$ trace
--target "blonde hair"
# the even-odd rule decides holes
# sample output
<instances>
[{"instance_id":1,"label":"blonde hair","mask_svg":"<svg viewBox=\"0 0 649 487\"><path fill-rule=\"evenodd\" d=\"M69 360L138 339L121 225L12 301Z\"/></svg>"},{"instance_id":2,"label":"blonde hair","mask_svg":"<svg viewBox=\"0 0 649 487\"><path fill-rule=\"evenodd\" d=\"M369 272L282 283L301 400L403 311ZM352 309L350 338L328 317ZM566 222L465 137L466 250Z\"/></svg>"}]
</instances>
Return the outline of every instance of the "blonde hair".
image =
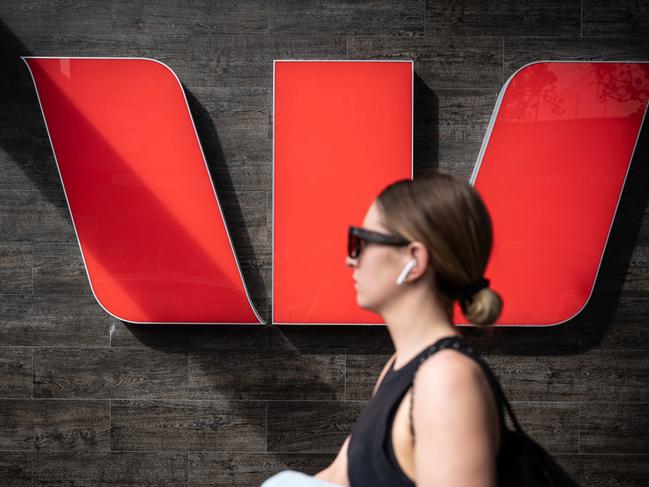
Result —
<instances>
[{"instance_id":1,"label":"blonde hair","mask_svg":"<svg viewBox=\"0 0 649 487\"><path fill-rule=\"evenodd\" d=\"M445 310L451 323L453 318L453 302L458 298L463 313L469 322L478 325L489 325L495 322L500 315L503 303L501 296L491 288L482 288L467 299L460 299L462 289L482 278L491 253L493 238L491 218L481 197L471 184L446 174L437 172L411 180L401 180L389 185L379 195L376 201L383 226L392 233L423 244L428 251L432 270L430 274L434 283L433 289L438 300Z\"/></svg>"}]
</instances>

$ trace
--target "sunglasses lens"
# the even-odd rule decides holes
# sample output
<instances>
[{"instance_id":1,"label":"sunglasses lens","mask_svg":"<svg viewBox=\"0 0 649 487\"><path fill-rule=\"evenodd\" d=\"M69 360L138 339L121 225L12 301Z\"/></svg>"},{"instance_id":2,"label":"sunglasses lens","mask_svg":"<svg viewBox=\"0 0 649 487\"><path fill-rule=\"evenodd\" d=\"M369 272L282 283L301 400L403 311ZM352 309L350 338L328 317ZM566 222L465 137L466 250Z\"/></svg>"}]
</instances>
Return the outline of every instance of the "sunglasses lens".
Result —
<instances>
[{"instance_id":1,"label":"sunglasses lens","mask_svg":"<svg viewBox=\"0 0 649 487\"><path fill-rule=\"evenodd\" d=\"M361 239L356 235L350 233L348 243L348 254L350 258L357 258L360 253Z\"/></svg>"}]
</instances>

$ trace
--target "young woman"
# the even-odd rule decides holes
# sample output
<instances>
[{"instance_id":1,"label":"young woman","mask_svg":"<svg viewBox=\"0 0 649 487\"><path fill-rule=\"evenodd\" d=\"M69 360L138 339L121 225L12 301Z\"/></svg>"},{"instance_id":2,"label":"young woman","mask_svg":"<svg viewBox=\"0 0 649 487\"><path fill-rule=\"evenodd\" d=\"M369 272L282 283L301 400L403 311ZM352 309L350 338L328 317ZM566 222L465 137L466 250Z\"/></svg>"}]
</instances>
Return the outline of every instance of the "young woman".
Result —
<instances>
[{"instance_id":1,"label":"young woman","mask_svg":"<svg viewBox=\"0 0 649 487\"><path fill-rule=\"evenodd\" d=\"M380 315L385 321L396 351L383 368L371 398L332 464L312 477L292 471L282 472L264 483L263 487L299 485L310 486L341 485L355 487L445 486L496 487L496 458L500 442L500 423L497 403L484 372L474 360L451 348L443 349L426 358L429 346L447 341L462 341L461 331L453 324L453 304L457 299L467 320L476 325L490 325L498 318L502 305L501 297L488 287L489 282L483 275L492 249L492 225L487 209L476 190L469 183L444 174L436 173L430 176L396 182L384 189L368 209L361 227L350 227L347 265L352 268L358 305Z\"/></svg>"}]
</instances>

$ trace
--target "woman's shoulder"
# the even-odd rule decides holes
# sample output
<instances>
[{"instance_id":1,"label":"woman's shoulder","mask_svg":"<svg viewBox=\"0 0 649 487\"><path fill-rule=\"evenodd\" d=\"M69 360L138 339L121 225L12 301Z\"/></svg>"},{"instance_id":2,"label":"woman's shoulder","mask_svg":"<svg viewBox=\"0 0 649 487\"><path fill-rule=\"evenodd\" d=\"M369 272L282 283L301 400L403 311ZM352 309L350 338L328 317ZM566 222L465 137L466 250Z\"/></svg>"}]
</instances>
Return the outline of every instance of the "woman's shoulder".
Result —
<instances>
[{"instance_id":1,"label":"woman's shoulder","mask_svg":"<svg viewBox=\"0 0 649 487\"><path fill-rule=\"evenodd\" d=\"M423 395L432 398L444 398L448 393L457 396L459 391L476 394L485 398L491 395L491 386L481 365L473 358L463 353L453 349L447 348L438 351L423 361L417 370L414 379L415 389Z\"/></svg>"},{"instance_id":2,"label":"woman's shoulder","mask_svg":"<svg viewBox=\"0 0 649 487\"><path fill-rule=\"evenodd\" d=\"M481 444L491 456L497 451L500 439L498 405L487 377L481 365L472 358L456 350L444 349L437 352L422 363L414 378L413 421L415 431L419 431L418 438L425 437L426 447L434 450L443 445L460 444L470 437L475 445Z\"/></svg>"}]
</instances>

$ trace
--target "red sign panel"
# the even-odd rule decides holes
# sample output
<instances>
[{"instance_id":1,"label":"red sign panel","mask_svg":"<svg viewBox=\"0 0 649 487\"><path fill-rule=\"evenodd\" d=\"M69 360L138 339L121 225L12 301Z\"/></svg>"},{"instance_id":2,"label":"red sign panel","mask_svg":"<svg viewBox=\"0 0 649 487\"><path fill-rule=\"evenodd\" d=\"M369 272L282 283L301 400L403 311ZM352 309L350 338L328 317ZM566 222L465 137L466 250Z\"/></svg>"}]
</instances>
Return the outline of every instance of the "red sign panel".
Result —
<instances>
[{"instance_id":1,"label":"red sign panel","mask_svg":"<svg viewBox=\"0 0 649 487\"><path fill-rule=\"evenodd\" d=\"M137 323L244 323L257 324L262 322L248 297L181 85L173 72L163 64L149 59L47 58L25 58L34 80L91 287L98 302L109 313L122 320Z\"/></svg>"},{"instance_id":2,"label":"red sign panel","mask_svg":"<svg viewBox=\"0 0 649 487\"><path fill-rule=\"evenodd\" d=\"M492 258L486 273L492 285L504 298L503 313L496 324L537 325L555 325L569 320L583 309L591 294L646 111L649 94L649 64L596 62L541 62L526 66L512 76L501 92L472 179L487 204L493 219L495 242ZM462 317L457 306L456 317Z\"/></svg>"},{"instance_id":3,"label":"red sign panel","mask_svg":"<svg viewBox=\"0 0 649 487\"><path fill-rule=\"evenodd\" d=\"M275 61L274 105L273 318L273 323L382 323L380 317L357 307L350 269L345 266L347 229L350 224L359 225L372 201L384 187L398 179L412 178L413 62L323 61Z\"/></svg>"}]
</instances>

